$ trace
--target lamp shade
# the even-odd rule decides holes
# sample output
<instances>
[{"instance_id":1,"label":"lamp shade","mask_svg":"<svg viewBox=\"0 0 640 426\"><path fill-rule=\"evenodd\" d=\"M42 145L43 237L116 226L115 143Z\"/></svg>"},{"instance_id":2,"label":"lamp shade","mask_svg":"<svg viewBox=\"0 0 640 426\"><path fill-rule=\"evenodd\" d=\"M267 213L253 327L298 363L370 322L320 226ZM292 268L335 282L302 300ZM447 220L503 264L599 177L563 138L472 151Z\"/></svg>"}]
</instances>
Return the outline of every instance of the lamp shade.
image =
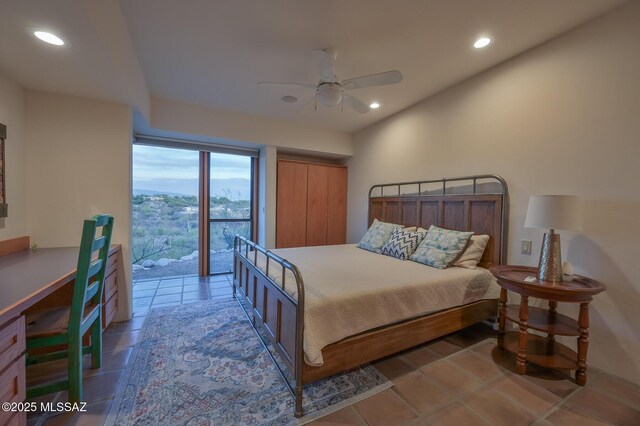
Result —
<instances>
[{"instance_id":1,"label":"lamp shade","mask_svg":"<svg viewBox=\"0 0 640 426\"><path fill-rule=\"evenodd\" d=\"M530 197L525 223L525 227L530 228L539 228L577 231L582 229L581 206L580 197L571 195L534 195Z\"/></svg>"}]
</instances>

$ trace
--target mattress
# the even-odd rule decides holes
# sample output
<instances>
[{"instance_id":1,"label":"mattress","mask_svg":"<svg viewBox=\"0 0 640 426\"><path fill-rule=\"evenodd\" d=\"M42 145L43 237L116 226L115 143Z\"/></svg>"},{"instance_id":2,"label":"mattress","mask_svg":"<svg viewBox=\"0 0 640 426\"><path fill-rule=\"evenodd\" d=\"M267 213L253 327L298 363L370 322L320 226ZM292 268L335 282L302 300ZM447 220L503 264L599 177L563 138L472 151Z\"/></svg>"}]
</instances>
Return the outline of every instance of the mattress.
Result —
<instances>
[{"instance_id":1,"label":"mattress","mask_svg":"<svg viewBox=\"0 0 640 426\"><path fill-rule=\"evenodd\" d=\"M460 306L484 299L494 299L499 297L499 287L491 273L482 267L474 270L454 267L442 270L411 261L405 261L360 249L354 244L272 250L274 253L297 266L303 278L305 295L304 324L304 349L306 362L314 367L323 365L322 348L350 336L383 326L453 307ZM293 274L287 271L284 290L296 299L297 290ZM270 261L269 276L280 285L282 270L277 263ZM266 261L264 255L259 255L256 266L266 272Z\"/></svg>"}]
</instances>

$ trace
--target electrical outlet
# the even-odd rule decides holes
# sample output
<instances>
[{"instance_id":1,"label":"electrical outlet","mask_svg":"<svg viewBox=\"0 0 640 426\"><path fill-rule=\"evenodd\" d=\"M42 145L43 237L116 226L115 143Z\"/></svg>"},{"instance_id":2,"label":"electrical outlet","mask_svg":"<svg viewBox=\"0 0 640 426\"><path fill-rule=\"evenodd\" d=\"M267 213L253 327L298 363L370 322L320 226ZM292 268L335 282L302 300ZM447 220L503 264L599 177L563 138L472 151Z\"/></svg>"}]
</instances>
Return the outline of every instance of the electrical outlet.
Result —
<instances>
[{"instance_id":1,"label":"electrical outlet","mask_svg":"<svg viewBox=\"0 0 640 426\"><path fill-rule=\"evenodd\" d=\"M531 254L532 246L532 241L530 240L522 240L521 243L521 253L524 254L530 255Z\"/></svg>"}]
</instances>

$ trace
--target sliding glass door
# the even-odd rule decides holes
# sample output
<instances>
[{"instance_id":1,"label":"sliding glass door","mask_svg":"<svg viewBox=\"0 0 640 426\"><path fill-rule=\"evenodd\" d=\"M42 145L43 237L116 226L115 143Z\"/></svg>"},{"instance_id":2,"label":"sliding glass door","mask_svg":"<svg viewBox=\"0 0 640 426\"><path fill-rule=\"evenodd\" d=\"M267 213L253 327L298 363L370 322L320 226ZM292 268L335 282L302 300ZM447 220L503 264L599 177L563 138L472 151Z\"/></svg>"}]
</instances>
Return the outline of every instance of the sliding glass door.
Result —
<instances>
[{"instance_id":1,"label":"sliding glass door","mask_svg":"<svg viewBox=\"0 0 640 426\"><path fill-rule=\"evenodd\" d=\"M252 239L255 234L257 157L245 154L212 152L199 145L188 146L184 149L173 146L154 146L146 144L134 144L133 149L133 189L132 208L133 276L134 280L186 275L209 275L233 272L233 244L236 233Z\"/></svg>"},{"instance_id":2,"label":"sliding glass door","mask_svg":"<svg viewBox=\"0 0 640 426\"><path fill-rule=\"evenodd\" d=\"M233 251L234 236L238 234L249 238L253 238L254 218L254 161L252 157L229 154L210 153L209 216L209 250L210 254L209 267L209 274L228 273L233 271Z\"/></svg>"},{"instance_id":3,"label":"sliding glass door","mask_svg":"<svg viewBox=\"0 0 640 426\"><path fill-rule=\"evenodd\" d=\"M196 274L198 273L199 198L198 194L199 182L199 164L197 151L144 145L133 145L132 217L133 280L138 280Z\"/></svg>"}]
</instances>

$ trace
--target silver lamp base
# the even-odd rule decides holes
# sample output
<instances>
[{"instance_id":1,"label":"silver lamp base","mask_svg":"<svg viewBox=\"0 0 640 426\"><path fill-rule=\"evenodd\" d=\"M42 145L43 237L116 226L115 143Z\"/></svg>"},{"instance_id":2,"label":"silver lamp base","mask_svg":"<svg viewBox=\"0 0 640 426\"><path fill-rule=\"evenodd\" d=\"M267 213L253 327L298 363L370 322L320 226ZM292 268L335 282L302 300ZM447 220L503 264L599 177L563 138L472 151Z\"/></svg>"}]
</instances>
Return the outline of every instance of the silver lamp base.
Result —
<instances>
[{"instance_id":1,"label":"silver lamp base","mask_svg":"<svg viewBox=\"0 0 640 426\"><path fill-rule=\"evenodd\" d=\"M538 268L537 278L542 281L562 282L563 280L560 239L560 235L555 233L552 228L549 233L545 233L542 245L541 250Z\"/></svg>"}]
</instances>

